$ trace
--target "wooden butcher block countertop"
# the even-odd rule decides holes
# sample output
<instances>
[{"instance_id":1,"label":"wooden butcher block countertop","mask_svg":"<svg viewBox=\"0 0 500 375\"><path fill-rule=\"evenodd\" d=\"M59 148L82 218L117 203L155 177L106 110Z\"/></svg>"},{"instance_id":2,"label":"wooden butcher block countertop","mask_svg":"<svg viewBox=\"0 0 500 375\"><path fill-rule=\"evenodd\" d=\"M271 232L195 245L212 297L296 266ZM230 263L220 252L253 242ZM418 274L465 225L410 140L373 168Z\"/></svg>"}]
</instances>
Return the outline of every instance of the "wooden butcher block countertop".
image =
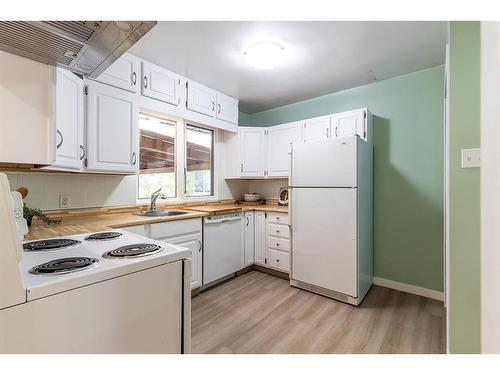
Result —
<instances>
[{"instance_id":1,"label":"wooden butcher block countertop","mask_svg":"<svg viewBox=\"0 0 500 375\"><path fill-rule=\"evenodd\" d=\"M35 219L25 238L27 240L35 240L45 238L66 236L103 231L124 227L179 220L189 219L234 212L250 211L287 212L287 207L271 204L256 206L241 206L230 200L230 202L221 202L196 205L158 206L158 210L176 210L185 211L186 215L155 217L147 217L135 215L141 210L147 209L143 206L133 206L102 208L80 209L60 211L52 211L46 212L50 217L55 219L62 220L60 224L47 225Z\"/></svg>"}]
</instances>

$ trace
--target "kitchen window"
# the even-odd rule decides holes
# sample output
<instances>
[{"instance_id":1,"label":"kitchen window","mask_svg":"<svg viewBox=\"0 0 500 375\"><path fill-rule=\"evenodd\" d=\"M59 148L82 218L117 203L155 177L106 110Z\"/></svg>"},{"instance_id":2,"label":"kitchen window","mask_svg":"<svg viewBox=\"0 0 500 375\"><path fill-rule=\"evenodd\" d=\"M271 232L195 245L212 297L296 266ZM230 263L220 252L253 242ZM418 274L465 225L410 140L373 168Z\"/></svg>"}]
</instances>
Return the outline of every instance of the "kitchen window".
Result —
<instances>
[{"instance_id":1,"label":"kitchen window","mask_svg":"<svg viewBox=\"0 0 500 375\"><path fill-rule=\"evenodd\" d=\"M176 197L176 132L177 122L147 115L141 113L139 118L140 138L140 160L138 183L138 199L149 198L153 192L161 188L164 195L168 197Z\"/></svg>"},{"instance_id":2,"label":"kitchen window","mask_svg":"<svg viewBox=\"0 0 500 375\"><path fill-rule=\"evenodd\" d=\"M185 151L186 155L185 186L185 191L186 197L213 196L214 177L213 156L214 132L211 130L187 124L186 127L186 144Z\"/></svg>"}]
</instances>

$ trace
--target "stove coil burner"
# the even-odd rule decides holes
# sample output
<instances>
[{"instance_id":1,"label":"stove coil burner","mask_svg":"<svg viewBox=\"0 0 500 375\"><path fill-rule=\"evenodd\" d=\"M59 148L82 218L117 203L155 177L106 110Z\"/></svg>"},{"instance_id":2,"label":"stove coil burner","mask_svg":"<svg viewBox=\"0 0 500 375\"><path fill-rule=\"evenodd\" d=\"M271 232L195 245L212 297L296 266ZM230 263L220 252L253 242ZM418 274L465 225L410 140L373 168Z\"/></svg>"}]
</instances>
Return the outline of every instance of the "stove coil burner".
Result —
<instances>
[{"instance_id":1,"label":"stove coil burner","mask_svg":"<svg viewBox=\"0 0 500 375\"><path fill-rule=\"evenodd\" d=\"M95 241L108 240L115 239L120 237L124 234L117 232L102 232L100 233L91 234L84 239L90 241Z\"/></svg>"},{"instance_id":2,"label":"stove coil burner","mask_svg":"<svg viewBox=\"0 0 500 375\"><path fill-rule=\"evenodd\" d=\"M35 251L52 250L61 249L79 244L81 241L71 239L61 238L51 239L41 240L29 242L23 244L23 249L26 251Z\"/></svg>"},{"instance_id":3,"label":"stove coil burner","mask_svg":"<svg viewBox=\"0 0 500 375\"><path fill-rule=\"evenodd\" d=\"M96 258L82 257L70 257L68 258L64 258L52 260L34 267L29 270L29 273L37 275L48 274L52 275L57 274L62 274L80 271L88 269L93 266L99 262Z\"/></svg>"},{"instance_id":4,"label":"stove coil burner","mask_svg":"<svg viewBox=\"0 0 500 375\"><path fill-rule=\"evenodd\" d=\"M155 254L163 250L163 248L157 245L153 244L139 243L141 244L135 244L123 246L113 250L107 252L103 254L103 258L115 258L119 259L141 257Z\"/></svg>"}]
</instances>

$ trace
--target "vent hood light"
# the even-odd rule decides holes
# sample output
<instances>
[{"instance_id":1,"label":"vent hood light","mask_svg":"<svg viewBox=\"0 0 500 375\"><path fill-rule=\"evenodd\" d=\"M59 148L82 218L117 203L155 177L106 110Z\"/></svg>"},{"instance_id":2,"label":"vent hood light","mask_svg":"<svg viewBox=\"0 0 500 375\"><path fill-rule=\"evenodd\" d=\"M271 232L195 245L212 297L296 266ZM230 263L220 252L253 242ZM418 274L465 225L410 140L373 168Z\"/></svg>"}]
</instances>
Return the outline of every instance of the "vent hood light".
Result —
<instances>
[{"instance_id":1,"label":"vent hood light","mask_svg":"<svg viewBox=\"0 0 500 375\"><path fill-rule=\"evenodd\" d=\"M273 42L258 42L248 47L243 53L247 60L250 65L258 69L266 70L275 68L277 66L282 62L284 55L284 47L277 43Z\"/></svg>"}]
</instances>

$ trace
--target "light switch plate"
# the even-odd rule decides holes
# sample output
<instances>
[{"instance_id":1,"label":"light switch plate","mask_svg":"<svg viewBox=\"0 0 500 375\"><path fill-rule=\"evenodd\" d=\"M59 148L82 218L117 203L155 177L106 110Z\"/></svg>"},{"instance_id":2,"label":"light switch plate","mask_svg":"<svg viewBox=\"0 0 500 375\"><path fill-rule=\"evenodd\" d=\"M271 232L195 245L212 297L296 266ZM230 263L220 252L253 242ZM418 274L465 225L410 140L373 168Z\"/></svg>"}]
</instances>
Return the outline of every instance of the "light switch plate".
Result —
<instances>
[{"instance_id":1,"label":"light switch plate","mask_svg":"<svg viewBox=\"0 0 500 375\"><path fill-rule=\"evenodd\" d=\"M70 206L70 198L69 194L60 194L59 197L59 208L69 208Z\"/></svg>"},{"instance_id":2,"label":"light switch plate","mask_svg":"<svg viewBox=\"0 0 500 375\"><path fill-rule=\"evenodd\" d=\"M461 152L461 168L479 168L480 166L480 149L478 148L475 148L471 149L462 149Z\"/></svg>"}]
</instances>

